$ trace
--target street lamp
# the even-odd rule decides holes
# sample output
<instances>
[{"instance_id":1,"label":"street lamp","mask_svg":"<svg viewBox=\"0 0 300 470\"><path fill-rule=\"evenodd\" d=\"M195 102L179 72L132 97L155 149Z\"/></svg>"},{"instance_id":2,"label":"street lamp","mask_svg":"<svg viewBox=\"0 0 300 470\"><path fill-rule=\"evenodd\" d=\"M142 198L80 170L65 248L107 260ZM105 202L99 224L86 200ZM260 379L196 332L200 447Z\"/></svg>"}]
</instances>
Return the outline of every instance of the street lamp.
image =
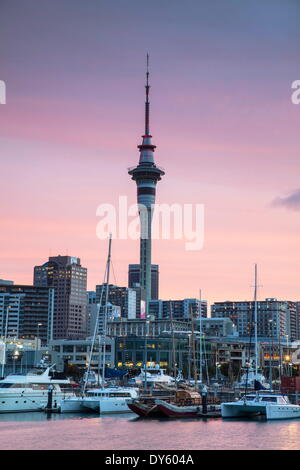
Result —
<instances>
[{"instance_id":1,"label":"street lamp","mask_svg":"<svg viewBox=\"0 0 300 470\"><path fill-rule=\"evenodd\" d=\"M215 367L216 365L216 381L218 381L219 377L219 371L221 367L221 363L217 362L216 361Z\"/></svg>"},{"instance_id":2,"label":"street lamp","mask_svg":"<svg viewBox=\"0 0 300 470\"><path fill-rule=\"evenodd\" d=\"M38 323L37 326L37 333L36 340L35 357L35 361L34 359L35 365L37 365L37 359L39 348L39 330L40 326L44 325L42 323Z\"/></svg>"},{"instance_id":3,"label":"street lamp","mask_svg":"<svg viewBox=\"0 0 300 470\"><path fill-rule=\"evenodd\" d=\"M189 332L188 337L188 379L190 382L191 378L191 335Z\"/></svg>"},{"instance_id":4,"label":"street lamp","mask_svg":"<svg viewBox=\"0 0 300 470\"><path fill-rule=\"evenodd\" d=\"M272 375L273 357L273 329L272 327L273 323L273 319L269 319L268 322L269 322L269 326L271 341L271 350L269 347L269 378L270 390L272 390ZM271 358L271 353L272 355L272 361Z\"/></svg>"},{"instance_id":5,"label":"street lamp","mask_svg":"<svg viewBox=\"0 0 300 470\"><path fill-rule=\"evenodd\" d=\"M20 353L18 353L20 352L16 349L13 354L12 356L13 362L13 373L15 373L15 366L16 362L19 358Z\"/></svg>"},{"instance_id":6,"label":"street lamp","mask_svg":"<svg viewBox=\"0 0 300 470\"><path fill-rule=\"evenodd\" d=\"M286 339L286 349L287 347L285 358L286 366L286 370L288 377L289 375L289 367L288 362L290 362L290 358L289 351L288 343L289 335L285 335Z\"/></svg>"},{"instance_id":7,"label":"street lamp","mask_svg":"<svg viewBox=\"0 0 300 470\"><path fill-rule=\"evenodd\" d=\"M147 338L149 335L149 329L150 319L149 321L150 315L146 314L145 328L144 331L144 389L146 392L147 388L147 356L148 358L147 349Z\"/></svg>"}]
</instances>

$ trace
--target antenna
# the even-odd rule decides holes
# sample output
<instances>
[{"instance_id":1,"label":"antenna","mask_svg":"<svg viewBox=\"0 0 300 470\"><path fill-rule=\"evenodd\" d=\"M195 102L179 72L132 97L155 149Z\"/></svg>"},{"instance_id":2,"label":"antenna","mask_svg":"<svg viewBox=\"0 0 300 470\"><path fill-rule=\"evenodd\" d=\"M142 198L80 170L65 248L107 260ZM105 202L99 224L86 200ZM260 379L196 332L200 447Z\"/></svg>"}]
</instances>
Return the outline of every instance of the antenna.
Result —
<instances>
[{"instance_id":1,"label":"antenna","mask_svg":"<svg viewBox=\"0 0 300 470\"><path fill-rule=\"evenodd\" d=\"M149 96L149 91L150 87L149 82L149 53L147 53L146 60L146 66L147 64L146 71L146 87L145 85L146 90L146 94L145 111L145 135L148 136L149 134L149 113L150 109Z\"/></svg>"},{"instance_id":2,"label":"antenna","mask_svg":"<svg viewBox=\"0 0 300 470\"><path fill-rule=\"evenodd\" d=\"M147 53L147 70L146 74L147 80L147 85L146 85L148 88L149 84L148 86L149 76L149 53Z\"/></svg>"}]
</instances>

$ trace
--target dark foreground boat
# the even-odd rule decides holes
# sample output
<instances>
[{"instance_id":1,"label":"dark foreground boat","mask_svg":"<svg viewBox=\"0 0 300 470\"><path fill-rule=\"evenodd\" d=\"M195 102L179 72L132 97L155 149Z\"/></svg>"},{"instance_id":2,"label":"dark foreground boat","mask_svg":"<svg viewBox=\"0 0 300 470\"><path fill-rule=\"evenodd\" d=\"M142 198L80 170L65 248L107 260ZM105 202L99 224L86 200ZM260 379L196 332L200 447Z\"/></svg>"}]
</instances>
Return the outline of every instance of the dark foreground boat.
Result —
<instances>
[{"instance_id":1,"label":"dark foreground boat","mask_svg":"<svg viewBox=\"0 0 300 470\"><path fill-rule=\"evenodd\" d=\"M173 403L169 403L165 401L161 400L156 400L155 402L159 411L165 416L172 418L188 418L211 417L221 417L220 405L209 405L204 413L201 405L190 405L184 406Z\"/></svg>"},{"instance_id":2,"label":"dark foreground boat","mask_svg":"<svg viewBox=\"0 0 300 470\"><path fill-rule=\"evenodd\" d=\"M130 410L139 416L144 418L149 417L155 417L164 416L164 415L160 410L157 405L154 399L131 399L127 404Z\"/></svg>"},{"instance_id":3,"label":"dark foreground boat","mask_svg":"<svg viewBox=\"0 0 300 470\"><path fill-rule=\"evenodd\" d=\"M220 417L220 405L216 404L209 404L203 409L202 399L199 393L193 390L177 390L174 396L158 397L153 395L150 397L142 397L128 401L128 406L134 413L143 418L150 417L187 418L192 417Z\"/></svg>"}]
</instances>

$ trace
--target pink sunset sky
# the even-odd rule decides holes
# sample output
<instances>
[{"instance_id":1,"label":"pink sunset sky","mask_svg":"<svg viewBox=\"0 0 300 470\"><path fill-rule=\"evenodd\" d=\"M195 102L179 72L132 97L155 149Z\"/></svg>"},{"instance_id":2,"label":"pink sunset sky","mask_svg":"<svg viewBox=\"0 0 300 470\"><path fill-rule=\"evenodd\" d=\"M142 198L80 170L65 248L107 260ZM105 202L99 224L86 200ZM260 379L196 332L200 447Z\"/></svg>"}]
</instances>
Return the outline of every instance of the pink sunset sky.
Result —
<instances>
[{"instance_id":1,"label":"pink sunset sky","mask_svg":"<svg viewBox=\"0 0 300 470\"><path fill-rule=\"evenodd\" d=\"M1 204L1 229L0 278L12 280L16 283L32 283L33 266L46 262L49 255L67 254L81 258L82 265L88 268L88 289L102 282L108 242L96 238L96 210L100 203L117 203L119 195L127 195L132 204L136 199L136 186L127 173L127 168L136 164L139 157L137 146L143 134L145 54L150 53L151 111L150 126L156 148L156 163L165 168L166 174L157 187L157 203L196 203L205 205L205 237L203 250L186 252L184 240L157 240L153 242L153 262L160 265L160 298L198 297L200 287L203 297L211 303L216 300L252 299L254 263L258 263L261 298L300 300L299 276L300 268L300 162L299 153L300 107L291 103L291 83L299 78L300 6L299 1L259 0L244 3L237 0L110 1L94 0L12 1L2 0L0 6L0 79L6 82L8 103L0 106ZM139 262L139 245L137 241L115 239L113 243L113 283L127 285L128 264Z\"/></svg>"}]
</instances>

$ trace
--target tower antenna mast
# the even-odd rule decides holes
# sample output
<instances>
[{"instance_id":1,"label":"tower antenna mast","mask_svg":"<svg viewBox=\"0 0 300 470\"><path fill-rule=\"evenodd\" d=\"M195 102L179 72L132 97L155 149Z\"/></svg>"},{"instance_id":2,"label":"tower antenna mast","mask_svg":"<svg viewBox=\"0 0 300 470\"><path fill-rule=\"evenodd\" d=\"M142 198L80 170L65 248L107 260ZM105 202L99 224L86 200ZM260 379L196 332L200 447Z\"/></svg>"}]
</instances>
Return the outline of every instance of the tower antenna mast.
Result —
<instances>
[{"instance_id":1,"label":"tower antenna mast","mask_svg":"<svg viewBox=\"0 0 300 470\"><path fill-rule=\"evenodd\" d=\"M150 105L149 98L149 92L150 88L149 81L149 55L147 52L147 61L146 80L146 87L145 85L146 90L146 94L145 111L145 134L146 136L150 135L149 124Z\"/></svg>"}]
</instances>

